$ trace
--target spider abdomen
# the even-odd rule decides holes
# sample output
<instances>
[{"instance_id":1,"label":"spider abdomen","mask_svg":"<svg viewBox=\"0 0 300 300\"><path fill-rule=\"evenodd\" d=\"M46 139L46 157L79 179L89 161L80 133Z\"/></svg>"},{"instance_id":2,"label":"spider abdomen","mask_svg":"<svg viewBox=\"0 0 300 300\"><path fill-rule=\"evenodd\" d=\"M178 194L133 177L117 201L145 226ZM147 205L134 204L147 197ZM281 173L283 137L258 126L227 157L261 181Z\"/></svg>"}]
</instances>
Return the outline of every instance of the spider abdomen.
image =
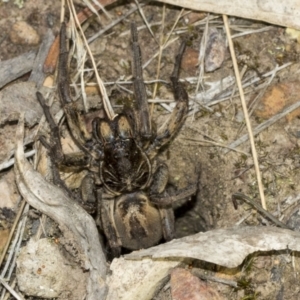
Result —
<instances>
[{"instance_id":1,"label":"spider abdomen","mask_svg":"<svg viewBox=\"0 0 300 300\"><path fill-rule=\"evenodd\" d=\"M161 221L158 209L150 203L146 195L142 192L136 192L121 196L116 202L114 216L117 232L122 243L122 246L128 249L135 250L143 248L147 248L158 243L162 238L163 235L161 226L157 226Z\"/></svg>"}]
</instances>

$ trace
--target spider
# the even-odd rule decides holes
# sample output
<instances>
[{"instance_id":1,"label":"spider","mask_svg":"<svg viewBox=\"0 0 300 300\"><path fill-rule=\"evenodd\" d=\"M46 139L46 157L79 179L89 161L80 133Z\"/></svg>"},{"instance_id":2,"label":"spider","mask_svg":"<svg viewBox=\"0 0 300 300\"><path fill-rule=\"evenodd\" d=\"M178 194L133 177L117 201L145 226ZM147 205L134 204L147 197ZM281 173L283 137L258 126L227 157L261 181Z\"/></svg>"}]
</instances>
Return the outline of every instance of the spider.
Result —
<instances>
[{"instance_id":1,"label":"spider","mask_svg":"<svg viewBox=\"0 0 300 300\"><path fill-rule=\"evenodd\" d=\"M188 96L183 86L179 81L179 71L182 58L185 48L185 43L182 44L177 55L171 79L176 105L168 121L158 131L151 119L148 106L145 86L143 81L141 51L138 42L138 35L135 23L131 23L131 33L133 60L132 67L135 107L124 107L122 112L111 120L107 116L94 118L92 122L92 133L88 132L83 123L81 114L70 95L67 63L68 59L68 53L66 45L66 26L63 22L60 33L60 54L58 66L58 90L60 101L64 111L71 136L81 150L80 154L76 156L68 156L63 153L60 138L59 127L54 121L42 95L37 93L38 98L51 129L51 136L49 144L43 136L39 139L48 150L54 166L54 182L63 187L72 195L59 177L58 170L65 166L77 166L86 168L91 172L83 179L81 201L86 209L91 213L96 212L96 221L106 237L113 256L120 256L122 247L132 250L147 248L156 244L163 238L168 241L174 238L174 215L172 207L172 202L187 198L196 192L196 185L169 196L166 190L169 172L166 164L158 162L156 157L161 148L171 141L184 123L188 110Z\"/></svg>"}]
</instances>

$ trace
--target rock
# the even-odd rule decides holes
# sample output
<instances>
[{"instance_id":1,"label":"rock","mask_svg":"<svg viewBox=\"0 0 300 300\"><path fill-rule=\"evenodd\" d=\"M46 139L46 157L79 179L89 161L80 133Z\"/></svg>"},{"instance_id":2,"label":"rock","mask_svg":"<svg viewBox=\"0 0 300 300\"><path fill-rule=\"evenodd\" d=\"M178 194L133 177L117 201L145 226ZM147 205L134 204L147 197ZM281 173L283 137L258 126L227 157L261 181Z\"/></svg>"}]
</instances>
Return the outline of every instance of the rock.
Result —
<instances>
[{"instance_id":1,"label":"rock","mask_svg":"<svg viewBox=\"0 0 300 300\"><path fill-rule=\"evenodd\" d=\"M277 114L289 106L297 102L299 98L299 94L300 90L299 80L294 81L290 81L280 82L268 87L263 97L260 101L259 105L255 111L256 116L260 117L264 119L268 119ZM287 121L291 122L290 121L296 117L300 116L300 109L298 108L286 116Z\"/></svg>"},{"instance_id":2,"label":"rock","mask_svg":"<svg viewBox=\"0 0 300 300\"><path fill-rule=\"evenodd\" d=\"M6 124L8 122L12 122L18 120L20 112L25 112L25 116L26 124L30 127L34 126L39 121L43 114L43 111L41 107L38 103L36 96L36 84L33 82L20 82L9 85L0 91L0 125Z\"/></svg>"},{"instance_id":3,"label":"rock","mask_svg":"<svg viewBox=\"0 0 300 300\"><path fill-rule=\"evenodd\" d=\"M292 39L297 40L297 43L300 44L300 30L298 30L291 28L286 28L286 34Z\"/></svg>"},{"instance_id":4,"label":"rock","mask_svg":"<svg viewBox=\"0 0 300 300\"><path fill-rule=\"evenodd\" d=\"M189 13L184 17L184 21L186 25L190 25L200 20L204 19L207 15L207 13L203 12L190 11L190 13Z\"/></svg>"},{"instance_id":5,"label":"rock","mask_svg":"<svg viewBox=\"0 0 300 300\"><path fill-rule=\"evenodd\" d=\"M86 284L88 272L84 273L79 266L72 264L63 256L59 245L49 239L45 238L37 241L31 240L28 243L25 247L21 248L17 261L17 279L19 288L24 294L36 297L65 299L84 299L86 292Z\"/></svg>"},{"instance_id":6,"label":"rock","mask_svg":"<svg viewBox=\"0 0 300 300\"><path fill-rule=\"evenodd\" d=\"M221 67L222 64L225 58L226 50L226 42L224 36L215 28L209 28L208 33L208 39L206 48L205 53L205 71L207 72L211 72Z\"/></svg>"},{"instance_id":7,"label":"rock","mask_svg":"<svg viewBox=\"0 0 300 300\"><path fill-rule=\"evenodd\" d=\"M140 260L128 260L123 257L113 260L110 266L111 274L107 281L109 287L109 291L106 300L138 300L142 299L145 300L152 299L158 290L161 289L163 283L168 276L171 269L177 266L182 262L174 260L166 260L162 259L158 260L147 259L147 258Z\"/></svg>"},{"instance_id":8,"label":"rock","mask_svg":"<svg viewBox=\"0 0 300 300\"><path fill-rule=\"evenodd\" d=\"M0 204L0 208L15 209L17 205L19 200L19 196L15 182L15 178L13 170L11 170L7 173L2 175L2 176L0 180L0 200L1 198Z\"/></svg>"},{"instance_id":9,"label":"rock","mask_svg":"<svg viewBox=\"0 0 300 300\"><path fill-rule=\"evenodd\" d=\"M36 30L24 21L18 21L13 25L11 30L9 34L10 36L11 41L15 44L28 45L36 45L40 42L40 38Z\"/></svg>"},{"instance_id":10,"label":"rock","mask_svg":"<svg viewBox=\"0 0 300 300\"><path fill-rule=\"evenodd\" d=\"M192 48L188 47L187 47L184 53L183 60L182 58L181 68L186 72L189 74L195 74L197 69L198 62L199 52Z\"/></svg>"},{"instance_id":11,"label":"rock","mask_svg":"<svg viewBox=\"0 0 300 300\"><path fill-rule=\"evenodd\" d=\"M223 300L223 297L208 284L190 273L190 272L184 269L178 268L172 269L170 283L171 287L172 297L173 300Z\"/></svg>"}]
</instances>

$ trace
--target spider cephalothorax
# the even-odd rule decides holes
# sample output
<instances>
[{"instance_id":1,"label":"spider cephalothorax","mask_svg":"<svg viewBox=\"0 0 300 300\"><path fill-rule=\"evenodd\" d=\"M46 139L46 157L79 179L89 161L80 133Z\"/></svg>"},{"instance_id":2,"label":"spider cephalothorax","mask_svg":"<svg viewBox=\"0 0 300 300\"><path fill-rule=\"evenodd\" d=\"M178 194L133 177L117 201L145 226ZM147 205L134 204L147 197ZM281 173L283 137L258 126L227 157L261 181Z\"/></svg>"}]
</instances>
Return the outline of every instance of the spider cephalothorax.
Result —
<instances>
[{"instance_id":1,"label":"spider cephalothorax","mask_svg":"<svg viewBox=\"0 0 300 300\"><path fill-rule=\"evenodd\" d=\"M67 64L68 58L68 52L66 46L66 25L62 24L60 36L60 56L58 68L58 89L61 103L64 109L69 129L74 140L81 150L81 166L89 169L90 173L84 181L82 190L90 191L82 194L84 205L88 206L91 212L95 209L97 213L97 223L105 235L114 256L120 255L121 247L132 249L146 248L156 244L162 239L171 240L174 236L174 218L172 206L172 202L191 196L196 190L196 185L175 195L170 196L166 191L168 180L168 168L165 164L156 162L156 156L160 149L170 141L179 130L185 120L188 109L188 96L178 78L181 61L185 46L184 42L180 47L171 78L176 105L169 119L160 129L156 130L149 113L145 86L143 81L141 56L136 25L132 22L131 27L133 62L132 67L135 104L133 108L124 108L122 112L111 120L106 116L102 118L97 117L92 122L92 132L88 133L86 129L82 128L83 124L80 113L70 95L69 89ZM63 154L60 142L59 130L41 96L38 92L38 99L43 107L52 132L51 144L42 139L44 145L48 148L55 166L59 169L61 165L72 164L73 159ZM97 204L95 204L95 195L97 195ZM86 184L89 188L85 188Z\"/></svg>"},{"instance_id":2,"label":"spider cephalothorax","mask_svg":"<svg viewBox=\"0 0 300 300\"><path fill-rule=\"evenodd\" d=\"M111 121L96 119L94 122L94 134L99 142L103 145L104 157L105 158L100 165L100 177L107 190L117 195L121 193L134 191L146 188L151 177L151 164L149 159L145 152L139 144L134 131L133 127L128 120L128 117L124 114L120 114Z\"/></svg>"}]
</instances>

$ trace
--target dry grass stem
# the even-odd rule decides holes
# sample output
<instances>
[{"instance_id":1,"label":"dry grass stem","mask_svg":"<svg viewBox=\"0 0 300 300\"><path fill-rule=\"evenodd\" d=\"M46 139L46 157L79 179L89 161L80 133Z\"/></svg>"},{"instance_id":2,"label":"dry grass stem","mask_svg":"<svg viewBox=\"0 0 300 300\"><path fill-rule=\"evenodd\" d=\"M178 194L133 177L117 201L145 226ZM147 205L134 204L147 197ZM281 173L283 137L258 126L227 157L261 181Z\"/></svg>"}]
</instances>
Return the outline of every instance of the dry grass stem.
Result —
<instances>
[{"instance_id":1,"label":"dry grass stem","mask_svg":"<svg viewBox=\"0 0 300 300\"><path fill-rule=\"evenodd\" d=\"M165 10L166 8L164 4L163 9L162 20L162 24L163 24L161 29L159 45L159 51L157 67L156 72L156 81L157 81L158 81L160 76L161 62L163 50L165 49L165 47L169 40L174 30L183 14L184 10L184 9L181 10L176 19L174 23L165 40L164 39L164 35L163 33L165 25ZM154 100L156 97L157 90L158 86L158 82L155 82L153 90L152 97ZM154 107L152 103L151 110L151 112L152 114Z\"/></svg>"},{"instance_id":2,"label":"dry grass stem","mask_svg":"<svg viewBox=\"0 0 300 300\"><path fill-rule=\"evenodd\" d=\"M206 19L205 28L200 42L199 53L198 61L199 65L199 75L198 75L196 87L195 92L195 100L198 93L200 85L201 85L202 91L205 91L203 80L204 80L204 67L205 51L207 43L208 33L208 26L210 18L209 19L209 15Z\"/></svg>"},{"instance_id":3,"label":"dry grass stem","mask_svg":"<svg viewBox=\"0 0 300 300\"><path fill-rule=\"evenodd\" d=\"M236 193L231 197L233 198L244 201L245 202L249 205L253 207L261 214L265 217L272 221L276 226L286 229L290 229L293 230L291 228L282 222L280 221L270 213L260 206L256 201L245 195L241 193Z\"/></svg>"},{"instance_id":4,"label":"dry grass stem","mask_svg":"<svg viewBox=\"0 0 300 300\"><path fill-rule=\"evenodd\" d=\"M256 150L255 146L254 137L252 131L252 129L249 117L246 103L240 78L237 62L235 56L234 48L232 40L230 36L230 32L227 15L223 15L223 17L226 33L228 40L231 55L233 63L235 74L240 95L247 128L249 134L250 142L252 153L255 169L259 191L260 196L262 205L263 208L266 209L266 204L261 176L259 168L259 164Z\"/></svg>"},{"instance_id":5,"label":"dry grass stem","mask_svg":"<svg viewBox=\"0 0 300 300\"><path fill-rule=\"evenodd\" d=\"M112 120L115 116L115 114L111 105L104 85L97 71L97 67L94 59L83 31L81 27L72 1L70 0L68 2L70 7L70 11L71 11L76 24L79 29L88 53L89 53L90 58L94 69L95 74L102 98L103 103L105 111L106 111L108 118Z\"/></svg>"},{"instance_id":6,"label":"dry grass stem","mask_svg":"<svg viewBox=\"0 0 300 300\"><path fill-rule=\"evenodd\" d=\"M253 214L252 210L251 212L250 212L242 217L240 220L235 223L235 226L239 226Z\"/></svg>"},{"instance_id":7,"label":"dry grass stem","mask_svg":"<svg viewBox=\"0 0 300 300\"><path fill-rule=\"evenodd\" d=\"M133 8L119 18L113 21L108 25L88 39L87 41L89 44L91 43L97 38L102 35L107 31L114 27L117 24L124 20L130 15L138 10L138 7L135 7ZM145 5L141 3L139 7L143 7ZM129 31L128 32L129 34ZM122 34L121 35L122 37Z\"/></svg>"},{"instance_id":8,"label":"dry grass stem","mask_svg":"<svg viewBox=\"0 0 300 300\"><path fill-rule=\"evenodd\" d=\"M245 152L234 148L230 148L226 145L216 142L209 140L202 139L196 138L197 139L187 138L180 138L183 140L190 141L198 143L196 144L201 143L210 144L211 146L215 146L229 149L230 150L234 151L238 153L240 153L244 155L249 156L249 154Z\"/></svg>"},{"instance_id":9,"label":"dry grass stem","mask_svg":"<svg viewBox=\"0 0 300 300\"><path fill-rule=\"evenodd\" d=\"M147 28L151 34L154 39L155 39L155 37L150 25L147 20L147 18L146 18L143 10L141 5L138 0L134 0L135 3L142 18Z\"/></svg>"},{"instance_id":10,"label":"dry grass stem","mask_svg":"<svg viewBox=\"0 0 300 300\"><path fill-rule=\"evenodd\" d=\"M163 37L164 37L163 33L165 24L165 11L166 7L164 4L163 9L163 16L162 21L163 27L162 25L161 32L159 46L159 50L158 61L156 71L156 82L154 85L152 96L153 99L155 99L157 91L159 77L160 75L161 63L162 53L170 38L178 22L182 16L184 12L184 9L181 10L176 19L170 31L165 40L164 42ZM152 104L151 109L152 112L154 108L154 107Z\"/></svg>"},{"instance_id":11,"label":"dry grass stem","mask_svg":"<svg viewBox=\"0 0 300 300\"><path fill-rule=\"evenodd\" d=\"M1 256L0 264L1 266L10 244L10 250L7 256L5 265L3 267L1 274L0 273L1 278L5 278L7 283L10 279L12 274L15 268L17 256L22 242L26 223L27 219L27 215L29 210L29 206L24 199L21 203L21 206L19 210L13 225L10 232L10 235ZM5 290L2 291L1 300L5 295ZM12 295L14 293L10 290L5 286ZM21 215L24 216L21 221ZM13 235L14 237L13 242L12 239Z\"/></svg>"},{"instance_id":12,"label":"dry grass stem","mask_svg":"<svg viewBox=\"0 0 300 300\"><path fill-rule=\"evenodd\" d=\"M88 0L83 0L83 1L92 12L96 15L99 20L101 20L101 18L99 14L98 15L98 10L100 10L105 14L107 18L111 19L111 16L104 7L101 3L100 1L96 0L92 0L93 4ZM97 6L100 9L96 9Z\"/></svg>"},{"instance_id":13,"label":"dry grass stem","mask_svg":"<svg viewBox=\"0 0 300 300\"><path fill-rule=\"evenodd\" d=\"M225 101L232 99L232 87L236 84L231 79L231 75L221 81L213 82L205 82L212 87L205 91L205 95L200 91L193 100L198 100L205 97L204 101L206 106L210 107ZM281 66L276 67L272 70L260 76L262 77L255 76L250 76L244 79L242 83L243 90L244 89L251 87L250 91L244 91L244 94L251 93L254 91L257 91L265 87L268 83L257 84L266 80L267 77L271 76L275 76L277 72L282 70L286 68L293 63L289 62ZM197 83L198 77L189 77L184 79L189 83L193 84ZM223 87L223 91L219 91L221 86ZM214 100L209 99L215 99L217 94L218 99ZM233 97L239 96L237 93ZM196 102L199 104L199 101Z\"/></svg>"},{"instance_id":14,"label":"dry grass stem","mask_svg":"<svg viewBox=\"0 0 300 300\"><path fill-rule=\"evenodd\" d=\"M24 298L20 295L8 284L7 283L4 279L4 277L3 279L0 275L0 281L2 285L6 288L15 299L20 300L24 300Z\"/></svg>"},{"instance_id":15,"label":"dry grass stem","mask_svg":"<svg viewBox=\"0 0 300 300\"><path fill-rule=\"evenodd\" d=\"M147 67L152 61L154 59L159 55L159 51L157 51L147 62L143 64L143 69ZM167 48L173 43L180 38L178 36L168 42L164 45L162 50L165 50Z\"/></svg>"},{"instance_id":16,"label":"dry grass stem","mask_svg":"<svg viewBox=\"0 0 300 300\"><path fill-rule=\"evenodd\" d=\"M15 161L15 159L13 158L10 159L1 163L0 166L0 171L4 170L14 165ZM29 151L25 153L25 157L28 158L34 156L36 152L36 150L33 150Z\"/></svg>"},{"instance_id":17,"label":"dry grass stem","mask_svg":"<svg viewBox=\"0 0 300 300\"><path fill-rule=\"evenodd\" d=\"M4 256L5 257L9 246L13 236L15 232L16 227L21 225L18 225L20 220L20 218L23 213L26 202L24 201L22 201L17 215L14 221L14 223L11 229L9 237L1 255L0 260L0 264L1 266L4 260ZM4 276L2 270L1 276Z\"/></svg>"},{"instance_id":18,"label":"dry grass stem","mask_svg":"<svg viewBox=\"0 0 300 300\"><path fill-rule=\"evenodd\" d=\"M300 98L297 102L283 110L282 112L276 115L264 122L259 125L253 130L253 134L256 135L275 123L282 118L296 109L300 107ZM238 146L249 139L249 135L247 134L244 135L227 146L234 148ZM228 152L227 149L224 153L226 154Z\"/></svg>"},{"instance_id":19,"label":"dry grass stem","mask_svg":"<svg viewBox=\"0 0 300 300\"><path fill-rule=\"evenodd\" d=\"M270 77L264 85L258 94L254 99L249 107L250 113L249 112L250 117L252 115L254 111L257 106L258 100L265 94L266 90L270 85L274 78L277 73L278 67L278 65L274 68L272 73Z\"/></svg>"},{"instance_id":20,"label":"dry grass stem","mask_svg":"<svg viewBox=\"0 0 300 300\"><path fill-rule=\"evenodd\" d=\"M42 215L39 219L40 220L40 224L36 233L34 237L35 241L38 241L41 237L43 233L45 237L48 237L48 235L45 229L44 223L45 224L48 217L46 216L48 215L43 214Z\"/></svg>"},{"instance_id":21,"label":"dry grass stem","mask_svg":"<svg viewBox=\"0 0 300 300\"><path fill-rule=\"evenodd\" d=\"M259 29L247 30L240 33L235 34L231 36L232 39L247 35L252 34L259 33L272 30L273 29L275 28L272 26L267 26ZM234 30L237 30L237 28L234 28Z\"/></svg>"},{"instance_id":22,"label":"dry grass stem","mask_svg":"<svg viewBox=\"0 0 300 300\"><path fill-rule=\"evenodd\" d=\"M130 30L126 30L124 31L118 35L120 36L118 37L124 37L130 35ZM159 26L163 23L160 21L156 22L154 22L148 25L151 27L151 28L157 26ZM141 26L137 26L137 30L140 31L145 29L148 27L145 25L139 25ZM136 9L137 11L137 8Z\"/></svg>"}]
</instances>

